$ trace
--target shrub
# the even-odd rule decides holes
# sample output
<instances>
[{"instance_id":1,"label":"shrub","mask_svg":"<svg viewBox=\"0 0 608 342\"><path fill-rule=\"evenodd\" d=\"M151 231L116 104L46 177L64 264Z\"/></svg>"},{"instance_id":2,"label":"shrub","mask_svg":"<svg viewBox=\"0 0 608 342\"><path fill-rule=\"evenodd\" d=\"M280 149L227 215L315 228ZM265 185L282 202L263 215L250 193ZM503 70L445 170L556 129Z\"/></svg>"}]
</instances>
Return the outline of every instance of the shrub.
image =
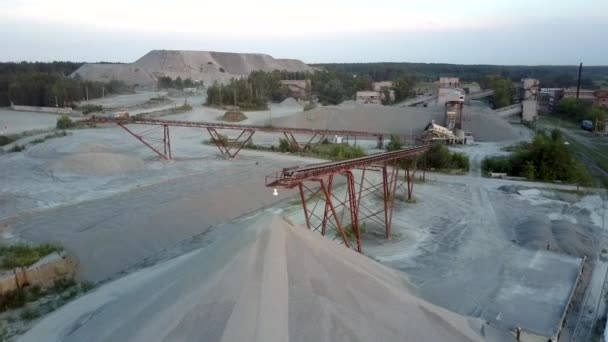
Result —
<instances>
[{"instance_id":1,"label":"shrub","mask_svg":"<svg viewBox=\"0 0 608 342\"><path fill-rule=\"evenodd\" d=\"M279 141L279 150L282 152L291 152L292 148L291 145L287 139L280 138Z\"/></svg>"},{"instance_id":2,"label":"shrub","mask_svg":"<svg viewBox=\"0 0 608 342\"><path fill-rule=\"evenodd\" d=\"M24 288L20 288L5 292L4 294L0 296L0 312L21 307L25 305L26 301L26 294Z\"/></svg>"},{"instance_id":3,"label":"shrub","mask_svg":"<svg viewBox=\"0 0 608 342\"><path fill-rule=\"evenodd\" d=\"M334 145L329 154L332 159L339 160L350 159L365 156L363 149L359 146L351 146L347 144L338 144Z\"/></svg>"},{"instance_id":4,"label":"shrub","mask_svg":"<svg viewBox=\"0 0 608 342\"><path fill-rule=\"evenodd\" d=\"M88 104L80 107L81 110L84 115L85 115L96 112L102 112L103 110L102 106L100 105L96 105Z\"/></svg>"},{"instance_id":5,"label":"shrub","mask_svg":"<svg viewBox=\"0 0 608 342\"><path fill-rule=\"evenodd\" d=\"M443 170L457 169L465 171L469 171L469 158L465 154L454 152L450 152L448 148L444 145L440 143L435 143L431 148L426 154L427 167Z\"/></svg>"},{"instance_id":6,"label":"shrub","mask_svg":"<svg viewBox=\"0 0 608 342\"><path fill-rule=\"evenodd\" d=\"M402 148L402 144L403 145L400 137L396 135L392 135L391 134L389 143L386 146L386 150L389 151L394 151L399 150Z\"/></svg>"},{"instance_id":7,"label":"shrub","mask_svg":"<svg viewBox=\"0 0 608 342\"><path fill-rule=\"evenodd\" d=\"M72 122L71 118L66 115L62 115L61 117L57 119L57 121L56 128L61 129L68 129L73 127L74 125L73 120Z\"/></svg>"},{"instance_id":8,"label":"shrub","mask_svg":"<svg viewBox=\"0 0 608 342\"><path fill-rule=\"evenodd\" d=\"M16 140L12 137L4 135L0 135L0 146L4 146L9 144L15 141Z\"/></svg>"},{"instance_id":9,"label":"shrub","mask_svg":"<svg viewBox=\"0 0 608 342\"><path fill-rule=\"evenodd\" d=\"M28 308L28 309L23 310L20 314L20 316L23 320L30 321L40 317L40 313L39 312Z\"/></svg>"},{"instance_id":10,"label":"shrub","mask_svg":"<svg viewBox=\"0 0 608 342\"><path fill-rule=\"evenodd\" d=\"M21 145L15 144L10 150L9 148L9 152L20 152L26 149L27 148L23 145Z\"/></svg>"}]
</instances>

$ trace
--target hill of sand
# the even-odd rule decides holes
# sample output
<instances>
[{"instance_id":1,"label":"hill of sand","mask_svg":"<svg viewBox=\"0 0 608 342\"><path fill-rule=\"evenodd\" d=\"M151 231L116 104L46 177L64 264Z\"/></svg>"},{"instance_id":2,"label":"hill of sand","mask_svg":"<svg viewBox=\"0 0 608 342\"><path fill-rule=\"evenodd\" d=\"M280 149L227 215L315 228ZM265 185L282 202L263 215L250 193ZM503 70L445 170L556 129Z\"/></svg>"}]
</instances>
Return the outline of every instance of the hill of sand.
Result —
<instances>
[{"instance_id":1,"label":"hill of sand","mask_svg":"<svg viewBox=\"0 0 608 342\"><path fill-rule=\"evenodd\" d=\"M278 127L293 127L317 129L346 130L362 131L406 135L417 135L422 133L432 119L440 125L444 120L444 114L443 107L438 106L420 107L397 107L368 104L360 104L349 101L337 106L320 107L290 116L282 117L272 121ZM503 141L521 138L520 127L516 127L494 114L489 108L465 106L464 112L463 127L465 131L471 131L477 140L490 141Z\"/></svg>"},{"instance_id":2,"label":"hill of sand","mask_svg":"<svg viewBox=\"0 0 608 342\"><path fill-rule=\"evenodd\" d=\"M383 266L366 257L300 227L293 226L277 216L267 215L258 220L254 225L201 249L111 282L57 310L20 338L22 342L37 341L129 341L133 342L164 341L258 341L262 342L313 341L397 341L402 342L481 341L482 322L455 314L422 300L413 294L410 286L401 273Z\"/></svg>"},{"instance_id":3,"label":"hill of sand","mask_svg":"<svg viewBox=\"0 0 608 342\"><path fill-rule=\"evenodd\" d=\"M216 81L221 82L226 82L233 78L245 77L252 71L260 70L265 71L281 70L294 71L312 71L311 67L298 60L288 59L276 59L271 56L263 54L196 51L153 50L131 64L85 64L70 76L74 77L77 73L83 79L95 81L107 81L112 79L121 80L128 84L153 85L160 76L167 76L173 78L179 77L203 81L205 85L209 85Z\"/></svg>"},{"instance_id":4,"label":"hill of sand","mask_svg":"<svg viewBox=\"0 0 608 342\"><path fill-rule=\"evenodd\" d=\"M71 74L70 77L74 77L86 80L104 82L108 82L112 80L120 80L129 85L146 85L153 84L157 81L143 68L128 64L94 64L88 63L83 65Z\"/></svg>"}]
</instances>

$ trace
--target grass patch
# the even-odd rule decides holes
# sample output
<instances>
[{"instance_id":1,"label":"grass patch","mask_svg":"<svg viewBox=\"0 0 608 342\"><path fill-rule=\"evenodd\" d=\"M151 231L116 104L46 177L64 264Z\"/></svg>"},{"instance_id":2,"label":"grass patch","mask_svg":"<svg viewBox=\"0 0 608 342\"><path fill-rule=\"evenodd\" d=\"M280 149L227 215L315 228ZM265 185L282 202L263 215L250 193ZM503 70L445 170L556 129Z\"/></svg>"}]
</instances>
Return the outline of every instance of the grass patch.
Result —
<instances>
[{"instance_id":1,"label":"grass patch","mask_svg":"<svg viewBox=\"0 0 608 342\"><path fill-rule=\"evenodd\" d=\"M182 105L171 109L171 111L175 114L187 112L192 110L193 107L189 104L188 105L187 103Z\"/></svg>"},{"instance_id":2,"label":"grass patch","mask_svg":"<svg viewBox=\"0 0 608 342\"><path fill-rule=\"evenodd\" d=\"M60 131L45 135L44 137L33 139L35 140L30 141L31 144L39 144L44 142L47 140L55 138L64 137L68 135L68 134L65 130L61 130L63 131Z\"/></svg>"},{"instance_id":3,"label":"grass patch","mask_svg":"<svg viewBox=\"0 0 608 342\"><path fill-rule=\"evenodd\" d=\"M44 257L54 252L59 252L63 250L63 248L55 245L47 244L33 246L22 244L18 245L0 246L0 268L7 270L22 267L28 267Z\"/></svg>"}]
</instances>

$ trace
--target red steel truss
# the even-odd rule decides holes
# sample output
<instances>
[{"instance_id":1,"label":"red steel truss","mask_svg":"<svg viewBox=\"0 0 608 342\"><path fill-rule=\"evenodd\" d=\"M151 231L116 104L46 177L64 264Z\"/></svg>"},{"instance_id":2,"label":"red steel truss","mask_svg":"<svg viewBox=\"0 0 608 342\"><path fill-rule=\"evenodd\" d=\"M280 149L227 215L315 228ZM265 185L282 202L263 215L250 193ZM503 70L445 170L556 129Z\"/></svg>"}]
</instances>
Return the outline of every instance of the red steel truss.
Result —
<instances>
[{"instance_id":1,"label":"red steel truss","mask_svg":"<svg viewBox=\"0 0 608 342\"><path fill-rule=\"evenodd\" d=\"M211 142L217 146L221 154L227 157L234 158L238 153L251 139L255 132L283 133L290 145L298 152L316 146L325 138L333 135L357 137L371 137L377 140L381 149L384 135L391 135L384 133L344 130L326 130L267 126L245 125L222 123L200 122L173 120L163 120L139 117L121 118L113 118L92 116L83 122L100 123L113 123L118 125L164 159L171 160L171 149L169 127L186 127L206 129L211 138ZM138 133L126 126L132 124L152 126L156 127L142 133ZM236 139L229 139L218 132L222 130L230 130L241 131ZM302 143L297 141L294 134L305 134L311 137L307 142ZM164 130L162 138L152 136L160 129Z\"/></svg>"},{"instance_id":2,"label":"red steel truss","mask_svg":"<svg viewBox=\"0 0 608 342\"><path fill-rule=\"evenodd\" d=\"M363 222L384 228L385 238L389 239L391 235L392 216L395 198L399 189L406 185L406 195L408 200L412 199L415 175L418 168L414 157L422 154L429 150L430 146L426 145L388 152L342 161L321 163L299 167L286 168L272 175L266 177L266 186L271 187L298 188L307 226L311 230L320 232L324 236L331 231L335 233L333 238L339 240L346 246L362 252L361 234ZM373 196L382 201L380 208L366 204L365 198ZM335 191L336 180L346 185L344 194ZM401 168L405 168L403 180L398 179ZM352 170L359 170L361 175L356 175Z\"/></svg>"}]
</instances>

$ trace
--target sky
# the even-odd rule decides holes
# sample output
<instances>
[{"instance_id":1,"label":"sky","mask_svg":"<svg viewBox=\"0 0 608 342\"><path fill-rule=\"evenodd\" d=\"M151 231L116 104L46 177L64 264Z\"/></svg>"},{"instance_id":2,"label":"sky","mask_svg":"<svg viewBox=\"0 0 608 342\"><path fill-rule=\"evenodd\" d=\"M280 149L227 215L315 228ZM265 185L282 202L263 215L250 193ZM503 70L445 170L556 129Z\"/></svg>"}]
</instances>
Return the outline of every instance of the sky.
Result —
<instances>
[{"instance_id":1,"label":"sky","mask_svg":"<svg viewBox=\"0 0 608 342\"><path fill-rule=\"evenodd\" d=\"M587 65L608 65L608 0L370 0L314 0L296 1L274 0L236 0L224 1L192 0L104 0L94 1L52 0L0 0L0 61L48 61L55 60L132 62L153 49L182 50L200 50L266 53L278 58L296 58L308 63L354 62L407 62L526 65L572 65L581 62Z\"/></svg>"}]
</instances>

